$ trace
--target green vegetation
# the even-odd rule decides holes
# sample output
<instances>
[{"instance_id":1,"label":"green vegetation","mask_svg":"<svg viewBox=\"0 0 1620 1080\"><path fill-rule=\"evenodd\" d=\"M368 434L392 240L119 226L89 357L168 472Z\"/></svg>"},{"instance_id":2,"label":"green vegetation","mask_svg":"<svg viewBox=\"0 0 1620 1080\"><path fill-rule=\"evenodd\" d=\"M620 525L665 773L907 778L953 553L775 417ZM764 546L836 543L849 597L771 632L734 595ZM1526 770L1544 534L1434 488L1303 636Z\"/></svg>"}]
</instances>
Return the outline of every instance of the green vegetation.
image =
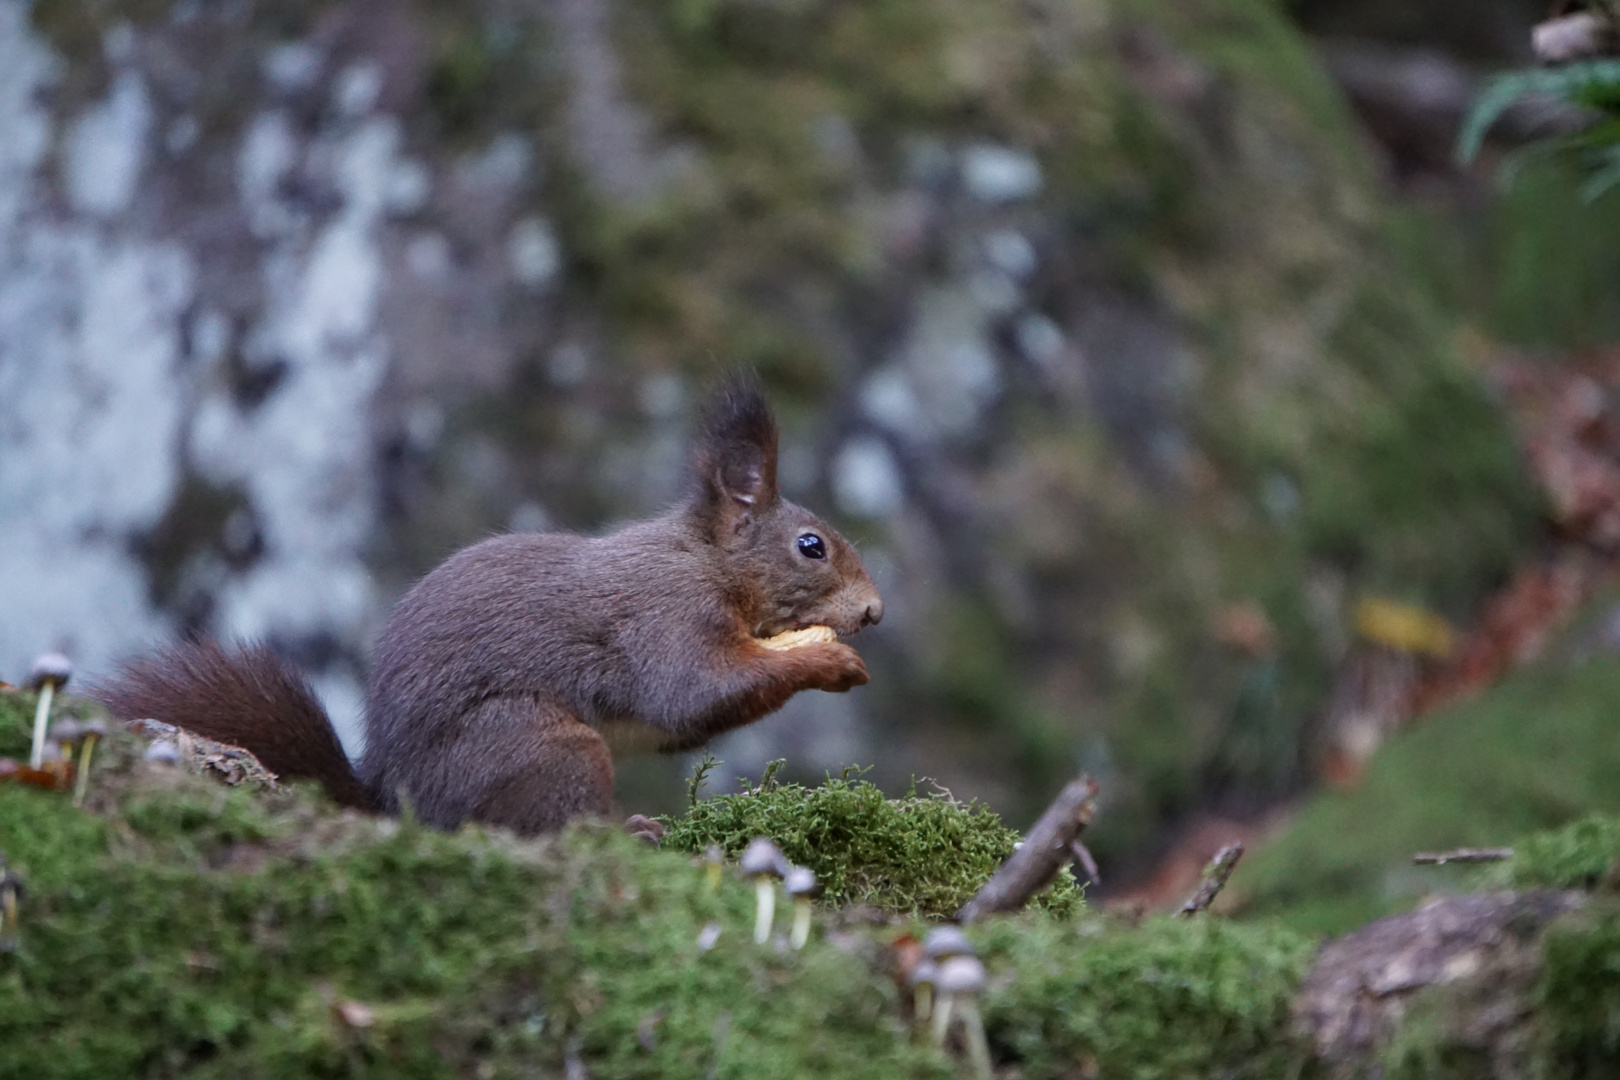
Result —
<instances>
[{"instance_id":1,"label":"green vegetation","mask_svg":"<svg viewBox=\"0 0 1620 1080\"><path fill-rule=\"evenodd\" d=\"M95 774L88 810L74 810L64 795L0 783L0 850L28 884L16 952L0 956L0 1075L41 1077L158 1076L506 1076L559 1073L571 1056L587 1062L592 1076L760 1075L793 1076L936 1076L949 1070L905 1039L894 990L860 956L817 942L800 955L751 944L752 889L729 876L712 892L690 858L656 851L612 828L580 827L553 841L526 843L472 829L451 836L401 822L336 814L307 793L231 790L176 768L139 763L137 740L116 735ZM25 694L2 695L0 754L25 746ZM711 921L722 929L712 948L699 943L699 934Z\"/></svg>"},{"instance_id":2,"label":"green vegetation","mask_svg":"<svg viewBox=\"0 0 1620 1080\"><path fill-rule=\"evenodd\" d=\"M1088 1061L1096 1075L1152 1080L1199 1077L1266 1078L1287 1076L1305 1060L1306 1048L1290 1030L1289 1003L1315 948L1309 939L1276 926L1238 925L1219 920L1152 919L1135 929L1123 929L1096 919L1066 922L1026 916L980 927L975 933L990 969L1012 970L1017 977L993 985L984 1009L991 1039L1006 1060L1018 1062L1024 1076L1070 1076L1078 1063L1084 1076Z\"/></svg>"},{"instance_id":3,"label":"green vegetation","mask_svg":"<svg viewBox=\"0 0 1620 1080\"><path fill-rule=\"evenodd\" d=\"M1543 946L1541 977L1536 988L1535 1008L1540 1028L1547 1076L1595 1077L1612 1076L1620 1059L1620 912L1611 901L1551 929Z\"/></svg>"},{"instance_id":4,"label":"green vegetation","mask_svg":"<svg viewBox=\"0 0 1620 1080\"><path fill-rule=\"evenodd\" d=\"M598 824L535 842L470 827L454 834L332 810L311 791L229 788L188 770L143 761L141 741L119 732L107 741L83 810L61 793L0 782L0 852L28 884L14 950L0 953L0 1076L401 1077L554 1075L579 1064L593 1077L952 1077L961 1067L913 1031L908 998L893 978L891 945L926 927L881 911L948 909L981 879L1012 838L990 813L937 795L885 801L870 784L844 776L810 789L766 778L743 794L702 801L671 823L665 851ZM991 977L982 1008L996 1066L1032 1080L1086 1074L1158 1078L1311 1076L1310 1047L1293 1024L1289 1005L1316 949L1313 939L1280 924L1155 917L1133 926L1087 911L1068 884L1037 909L968 928ZM1603 897L1548 932L1526 1052L1556 1075L1599 1075L1620 1053L1612 1011L1620 979L1620 920ZM774 835L791 857L817 867L829 887L806 950L752 944L753 889L728 872L716 885L690 852L713 842L732 848L756 830ZM1620 819L1595 819L1523 842L1510 874L1520 883L1602 884L1620 838ZM1452 1076L1471 1056L1444 996L1419 1001L1386 1059L1405 1077ZM0 692L0 757L24 750L33 695Z\"/></svg>"},{"instance_id":5,"label":"green vegetation","mask_svg":"<svg viewBox=\"0 0 1620 1080\"><path fill-rule=\"evenodd\" d=\"M1514 857L1483 872L1476 883L1482 887L1592 889L1602 884L1618 884L1614 874L1620 866L1620 818L1611 814L1591 814L1561 828L1533 834L1513 842Z\"/></svg>"},{"instance_id":6,"label":"green vegetation","mask_svg":"<svg viewBox=\"0 0 1620 1080\"><path fill-rule=\"evenodd\" d=\"M1410 209L1404 226L1414 240L1414 264L1436 293L1491 332L1519 345L1583 348L1614 340L1620 332L1620 305L1611 286L1618 266L1611 238L1620 224L1620 200L1602 197L1620 181L1620 60L1609 59L1512 71L1496 76L1475 100L1458 137L1457 156L1465 164L1483 156L1487 133L1508 109L1529 99L1554 97L1587 112L1593 122L1578 130L1540 139L1508 152L1497 165L1501 191L1486 211L1442 220L1432 210Z\"/></svg>"},{"instance_id":7,"label":"green vegetation","mask_svg":"<svg viewBox=\"0 0 1620 1080\"><path fill-rule=\"evenodd\" d=\"M1471 162L1479 152L1489 129L1511 106L1536 97L1554 97L1594 114L1594 121L1582 129L1536 145L1520 154L1558 154L1574 158L1590 173L1582 194L1591 201L1620 183L1620 60L1604 59L1553 67L1527 69L1498 75L1475 100L1458 137L1458 157Z\"/></svg>"},{"instance_id":8,"label":"green vegetation","mask_svg":"<svg viewBox=\"0 0 1620 1080\"><path fill-rule=\"evenodd\" d=\"M1602 657L1576 662L1551 660L1512 676L1491 691L1428 718L1385 744L1355 791L1321 793L1310 798L1284 832L1247 863L1232 888L1247 898L1247 912L1276 914L1295 927L1315 932L1340 932L1376 916L1407 907L1422 893L1465 886L1466 870L1411 865L1413 853L1465 846L1502 846L1531 831L1564 825L1593 811L1620 812L1620 743L1614 738L1614 702L1620 699L1620 662ZM1530 842L1508 872L1511 885L1577 885L1600 873L1601 848L1616 834L1613 823L1590 821Z\"/></svg>"},{"instance_id":9,"label":"green vegetation","mask_svg":"<svg viewBox=\"0 0 1620 1080\"><path fill-rule=\"evenodd\" d=\"M15 951L0 953L0 1075L40 1077L519 1076L560 1073L576 1060L594 1077L951 1077L957 1067L910 1033L908 1005L888 972L888 945L905 927L875 918L874 905L940 907L976 875L1007 848L1010 835L989 813L934 796L884 802L869 784L843 777L814 790L766 781L748 794L700 803L670 831L690 844L730 841L732 828L779 825L785 849L824 871L832 892L857 904L848 914L823 904L818 932L802 953L751 943L753 889L729 873L714 887L699 861L598 826L575 827L555 839L527 842L473 828L453 834L331 810L312 791L231 789L184 769L142 761L142 741L118 732L106 742L84 810L60 793L0 782L0 852L27 883ZM1069 885L1066 903L972 929L992 978L984 1009L994 1055L1029 1078L1067 1076L1075 1061L1091 1061L1106 1074L1182 1078L1217 1066L1233 1076L1265 1076L1299 1050L1288 1034L1287 1001L1309 955L1310 942L1284 929L1154 920L1130 929L1087 914ZM33 695L0 692L0 757L24 751ZM923 877L931 867L949 880L934 888ZM897 851L917 864L902 874ZM820 855L795 845L826 843Z\"/></svg>"},{"instance_id":10,"label":"green vegetation","mask_svg":"<svg viewBox=\"0 0 1620 1080\"><path fill-rule=\"evenodd\" d=\"M943 793L887 799L875 785L844 775L813 788L775 782L776 762L754 789L694 802L686 815L669 821L665 849L699 854L714 844L734 859L754 836L769 836L777 842L788 859L816 871L824 904L837 907L859 904L883 911L938 919L953 916L1012 851L1018 836L984 806L964 806ZM1061 918L1081 909L1080 889L1066 873L1037 902L1050 913Z\"/></svg>"}]
</instances>

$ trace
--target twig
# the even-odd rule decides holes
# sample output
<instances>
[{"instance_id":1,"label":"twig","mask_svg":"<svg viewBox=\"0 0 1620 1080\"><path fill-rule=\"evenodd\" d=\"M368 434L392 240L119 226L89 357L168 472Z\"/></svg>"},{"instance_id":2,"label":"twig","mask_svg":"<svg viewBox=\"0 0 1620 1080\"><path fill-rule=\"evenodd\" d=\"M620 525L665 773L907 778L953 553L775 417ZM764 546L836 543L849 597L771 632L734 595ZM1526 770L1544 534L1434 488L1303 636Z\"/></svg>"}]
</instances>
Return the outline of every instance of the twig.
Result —
<instances>
[{"instance_id":1,"label":"twig","mask_svg":"<svg viewBox=\"0 0 1620 1080\"><path fill-rule=\"evenodd\" d=\"M1413 863L1420 865L1443 865L1450 862L1477 863L1500 861L1512 858L1514 853L1512 848L1498 848L1472 849L1464 848L1446 852L1432 853L1418 853L1413 856Z\"/></svg>"},{"instance_id":2,"label":"twig","mask_svg":"<svg viewBox=\"0 0 1620 1080\"><path fill-rule=\"evenodd\" d=\"M1085 873L1090 884L1101 886L1100 872L1093 856L1083 843L1077 839L1070 844L1071 852Z\"/></svg>"},{"instance_id":3,"label":"twig","mask_svg":"<svg viewBox=\"0 0 1620 1080\"><path fill-rule=\"evenodd\" d=\"M1197 890L1186 900L1177 914L1181 917L1189 917L1205 910L1210 906L1223 888L1244 851L1244 845L1240 842L1234 842L1221 848L1206 866Z\"/></svg>"},{"instance_id":4,"label":"twig","mask_svg":"<svg viewBox=\"0 0 1620 1080\"><path fill-rule=\"evenodd\" d=\"M1020 910L1033 895L1048 884L1060 868L1074 856L1071 848L1093 815L1098 785L1089 775L1082 775L1067 785L1030 830L1024 841L958 914L958 922L967 924L992 914Z\"/></svg>"}]
</instances>

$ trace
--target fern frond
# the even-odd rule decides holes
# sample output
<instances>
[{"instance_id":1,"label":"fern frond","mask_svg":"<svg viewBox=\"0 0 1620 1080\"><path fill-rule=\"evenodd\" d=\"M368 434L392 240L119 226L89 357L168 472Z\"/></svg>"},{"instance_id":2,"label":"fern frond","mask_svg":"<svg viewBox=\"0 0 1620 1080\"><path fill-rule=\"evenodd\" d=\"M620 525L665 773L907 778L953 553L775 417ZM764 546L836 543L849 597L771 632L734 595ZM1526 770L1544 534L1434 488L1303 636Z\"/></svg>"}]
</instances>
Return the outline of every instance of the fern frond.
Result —
<instances>
[{"instance_id":1,"label":"fern frond","mask_svg":"<svg viewBox=\"0 0 1620 1080\"><path fill-rule=\"evenodd\" d=\"M1527 98L1542 95L1556 97L1577 106L1620 111L1620 60L1606 59L1545 69L1530 69L1506 73L1492 79L1476 99L1464 120L1458 136L1457 158L1464 164L1471 162L1477 155L1489 130L1509 108Z\"/></svg>"}]
</instances>

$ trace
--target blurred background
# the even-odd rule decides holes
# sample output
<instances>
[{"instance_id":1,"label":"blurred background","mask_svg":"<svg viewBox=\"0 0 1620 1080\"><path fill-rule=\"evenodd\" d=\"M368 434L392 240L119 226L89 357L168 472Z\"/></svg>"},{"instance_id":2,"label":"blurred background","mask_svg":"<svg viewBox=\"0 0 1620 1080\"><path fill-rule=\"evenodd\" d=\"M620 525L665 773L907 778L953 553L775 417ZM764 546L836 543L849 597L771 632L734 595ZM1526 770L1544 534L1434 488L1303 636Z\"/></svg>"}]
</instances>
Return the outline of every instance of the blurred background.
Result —
<instances>
[{"instance_id":1,"label":"blurred background","mask_svg":"<svg viewBox=\"0 0 1620 1080\"><path fill-rule=\"evenodd\" d=\"M1526 64L1541 0L475 0L25 0L0 4L0 676L19 682L36 653L61 648L85 677L182 632L265 639L307 669L354 746L369 645L400 592L455 548L502 530L602 530L660 509L679 493L696 402L726 367L757 369L784 424L783 488L855 538L886 599L886 621L859 638L873 682L853 695L803 694L783 713L719 742L712 790L729 790L779 756L801 780L857 762L891 791L936 783L1025 825L1075 770L1098 774L1106 792L1093 847L1113 882L1140 887L1201 836L1266 833L1315 789L1354 790L1380 741L1429 706L1473 693L1604 594L1602 512L1549 487L1545 432L1607 417L1606 345L1620 339L1620 200L1580 198L1580 178L1549 158L1500 181L1500 153L1573 122L1554 102L1509 111L1476 165L1455 165L1457 127L1487 74ZM692 758L623 763L620 802L639 812L678 810ZM1538 608L1530 633L1477 637L1505 597Z\"/></svg>"}]
</instances>

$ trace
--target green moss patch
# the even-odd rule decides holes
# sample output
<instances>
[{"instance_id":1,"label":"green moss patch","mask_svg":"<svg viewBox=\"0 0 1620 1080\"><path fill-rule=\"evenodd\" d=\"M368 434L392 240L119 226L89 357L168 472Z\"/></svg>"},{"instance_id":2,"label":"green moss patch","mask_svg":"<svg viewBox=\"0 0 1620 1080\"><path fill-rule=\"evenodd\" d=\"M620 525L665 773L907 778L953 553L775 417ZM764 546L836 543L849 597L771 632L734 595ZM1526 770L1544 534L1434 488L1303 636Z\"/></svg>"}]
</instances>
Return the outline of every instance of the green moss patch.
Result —
<instances>
[{"instance_id":1,"label":"green moss patch","mask_svg":"<svg viewBox=\"0 0 1620 1080\"><path fill-rule=\"evenodd\" d=\"M888 912L936 918L952 917L1012 851L1019 836L986 807L961 804L945 793L919 795L913 790L901 799L886 799L877 786L846 774L814 788L774 781L775 763L758 786L740 793L695 802L686 816L670 820L665 849L697 853L714 844L734 859L754 836L771 837L791 861L814 870L821 884L823 901L832 907L858 903ZM1082 907L1080 891L1071 876L1064 874L1035 903L1056 916L1068 915Z\"/></svg>"},{"instance_id":2,"label":"green moss patch","mask_svg":"<svg viewBox=\"0 0 1620 1080\"><path fill-rule=\"evenodd\" d=\"M1510 860L1484 871L1479 877L1481 885L1520 888L1567 888L1590 889L1615 879L1616 870L1620 865L1620 816L1599 813L1592 814L1561 828L1539 832L1512 842L1514 854Z\"/></svg>"},{"instance_id":3,"label":"green moss patch","mask_svg":"<svg viewBox=\"0 0 1620 1080\"><path fill-rule=\"evenodd\" d=\"M1542 975L1536 989L1536 1003L1546 1067L1542 1075L1576 1077L1613 1076L1620 1065L1620 912L1610 903L1551 930L1544 944Z\"/></svg>"},{"instance_id":4,"label":"green moss patch","mask_svg":"<svg viewBox=\"0 0 1620 1080\"><path fill-rule=\"evenodd\" d=\"M1275 926L1239 925L1213 919L1153 919L1137 928L1121 930L1100 920L1058 921L1032 915L988 924L975 933L990 968L1017 973L994 981L986 1002L988 1033L1002 1060L1018 1062L1025 1076L1125 1076L1147 1080L1184 1077L1274 1077L1290 1075L1290 1066L1303 1063L1307 1049L1290 1034L1289 1004L1315 950L1311 939Z\"/></svg>"}]
</instances>

